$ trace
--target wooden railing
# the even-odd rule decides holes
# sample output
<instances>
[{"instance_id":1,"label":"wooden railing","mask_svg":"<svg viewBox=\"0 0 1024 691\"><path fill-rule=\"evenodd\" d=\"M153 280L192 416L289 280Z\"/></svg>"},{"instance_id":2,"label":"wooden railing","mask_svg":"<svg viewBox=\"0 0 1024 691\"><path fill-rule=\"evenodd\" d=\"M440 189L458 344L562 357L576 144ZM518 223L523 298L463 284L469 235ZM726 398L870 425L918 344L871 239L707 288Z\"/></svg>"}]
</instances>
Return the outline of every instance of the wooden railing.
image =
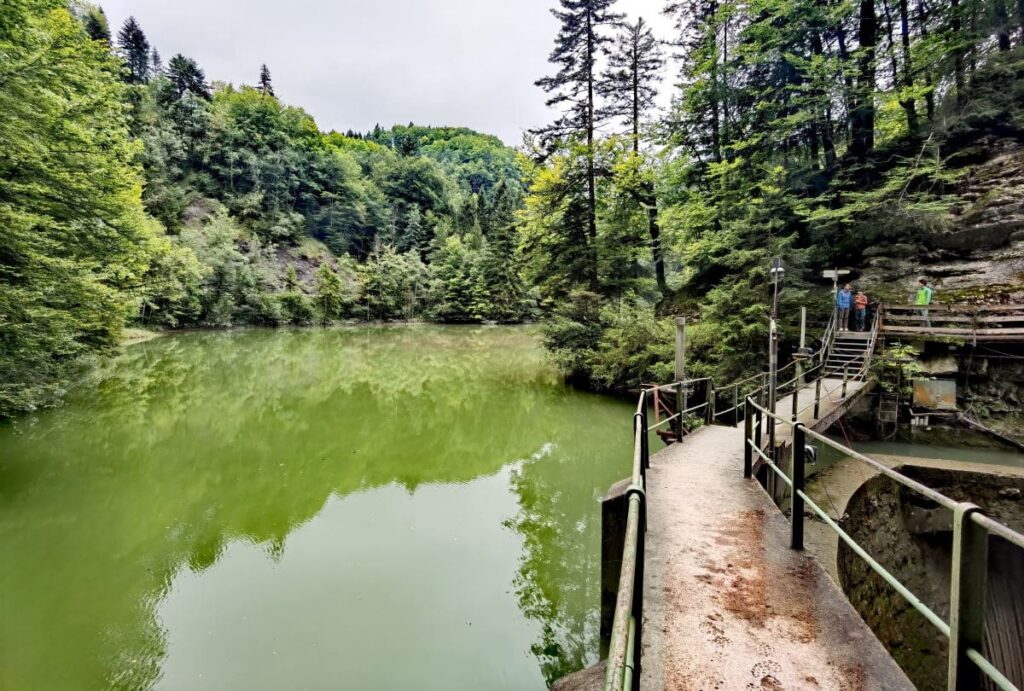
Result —
<instances>
[{"instance_id":1,"label":"wooden railing","mask_svg":"<svg viewBox=\"0 0 1024 691\"><path fill-rule=\"evenodd\" d=\"M931 305L927 307L912 305L886 305L880 310L881 330L886 335L901 335L911 337L944 337L964 339L973 343L1007 341L1024 342L1024 304L979 306L967 305Z\"/></svg>"}]
</instances>

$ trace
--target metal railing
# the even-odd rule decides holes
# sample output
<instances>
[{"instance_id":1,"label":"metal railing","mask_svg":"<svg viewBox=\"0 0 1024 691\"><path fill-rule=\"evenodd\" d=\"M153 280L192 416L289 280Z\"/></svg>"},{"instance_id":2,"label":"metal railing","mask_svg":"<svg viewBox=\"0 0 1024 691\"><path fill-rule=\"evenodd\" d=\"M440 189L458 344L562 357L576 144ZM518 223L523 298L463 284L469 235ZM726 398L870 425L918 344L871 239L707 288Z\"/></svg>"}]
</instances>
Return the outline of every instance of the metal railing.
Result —
<instances>
[{"instance_id":1,"label":"metal railing","mask_svg":"<svg viewBox=\"0 0 1024 691\"><path fill-rule=\"evenodd\" d=\"M766 409L749 396L745 401L744 478L752 478L755 456L791 489L791 548L799 550L804 546L804 509L808 508L836 533L841 540L933 626L949 639L947 687L950 691L964 691L981 688L982 674L1004 691L1018 691L1017 687L983 655L986 585L988 574L988 536L995 535L1024 550L1024 536L984 515L978 506L965 502L958 502L922 484L807 427L803 423L791 421ZM950 615L948 623L875 559L805 493L805 451L808 437L864 463L901 485L953 512L953 536L950 603ZM787 475L779 466L773 453L766 453L761 443L760 428L754 425L764 416L776 424L792 426L791 475Z\"/></svg>"},{"instance_id":2,"label":"metal railing","mask_svg":"<svg viewBox=\"0 0 1024 691\"><path fill-rule=\"evenodd\" d=\"M741 411L750 433L753 412L743 401L759 400L758 410L764 410L768 395L768 373L760 373L722 386L716 386L714 380L708 377L694 378L646 388L640 392L633 420L634 448L631 480L626 492L628 503L622 560L606 665L604 691L618 691L638 688L642 630L642 589L646 499L646 472L650 465L649 434L670 425L676 439L682 439L688 417L698 414L708 425L726 417L734 427L739 424ZM820 382L824 375L828 353L834 339L836 321L834 313L828 327L821 351L808 360L794 360L777 370L777 377L788 374L791 368L796 372L777 387L777 398L792 394L794 420L798 414L798 391L808 384L810 374L817 380L814 405L816 418L821 395ZM719 410L717 401L724 393L733 405ZM662 397L666 392L675 395L672 413ZM756 437L760 449L762 415L758 414ZM868 355L864 365L850 380L866 376ZM648 411L653 404L654 424L649 424ZM815 365L803 372L804 363L817 361ZM872 349L877 331L877 325L871 341ZM846 380L841 395L846 396ZM691 398L700 402L690 406Z\"/></svg>"},{"instance_id":3,"label":"metal railing","mask_svg":"<svg viewBox=\"0 0 1024 691\"><path fill-rule=\"evenodd\" d=\"M626 490L627 506L624 545L606 666L604 688L608 691L632 690L638 688L641 637L644 536L646 529L646 472L650 465L649 434L671 423L681 436L686 415L703 411L705 421L710 421L712 417L714 387L711 378L690 379L645 389L641 391L633 418L633 460L630 484ZM653 401L657 415L659 393L668 390L675 392L676 412L648 425L648 409ZM688 406L689 395L699 384L704 386L705 394L697 405Z\"/></svg>"}]
</instances>

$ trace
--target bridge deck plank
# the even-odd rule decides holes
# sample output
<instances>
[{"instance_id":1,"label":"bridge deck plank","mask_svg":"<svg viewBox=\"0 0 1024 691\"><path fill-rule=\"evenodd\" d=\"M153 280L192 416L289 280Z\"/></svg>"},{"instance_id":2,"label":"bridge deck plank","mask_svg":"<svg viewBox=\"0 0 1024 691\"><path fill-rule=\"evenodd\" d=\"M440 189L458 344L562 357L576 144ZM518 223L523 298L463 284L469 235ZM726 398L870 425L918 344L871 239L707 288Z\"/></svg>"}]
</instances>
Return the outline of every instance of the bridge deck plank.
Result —
<instances>
[{"instance_id":1,"label":"bridge deck plank","mask_svg":"<svg viewBox=\"0 0 1024 691\"><path fill-rule=\"evenodd\" d=\"M805 553L788 549L789 522L756 482L742 479L742 428L706 427L654 455L648 477L648 527L645 554L642 690L668 689L913 689L912 685L818 563ZM779 411L787 410L788 400L779 401Z\"/></svg>"}]
</instances>

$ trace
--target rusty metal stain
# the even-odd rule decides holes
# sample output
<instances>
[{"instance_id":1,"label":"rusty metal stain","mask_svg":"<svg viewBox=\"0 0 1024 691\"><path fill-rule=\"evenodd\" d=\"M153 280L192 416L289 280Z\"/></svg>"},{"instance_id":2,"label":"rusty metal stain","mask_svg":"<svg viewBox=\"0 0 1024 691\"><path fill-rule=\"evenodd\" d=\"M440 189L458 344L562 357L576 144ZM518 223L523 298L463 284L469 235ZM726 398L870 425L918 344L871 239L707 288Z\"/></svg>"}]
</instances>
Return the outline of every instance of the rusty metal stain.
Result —
<instances>
[{"instance_id":1,"label":"rusty metal stain","mask_svg":"<svg viewBox=\"0 0 1024 691\"><path fill-rule=\"evenodd\" d=\"M956 380L940 379L930 380L920 379L914 381L913 398L915 406L931 410L956 410Z\"/></svg>"}]
</instances>

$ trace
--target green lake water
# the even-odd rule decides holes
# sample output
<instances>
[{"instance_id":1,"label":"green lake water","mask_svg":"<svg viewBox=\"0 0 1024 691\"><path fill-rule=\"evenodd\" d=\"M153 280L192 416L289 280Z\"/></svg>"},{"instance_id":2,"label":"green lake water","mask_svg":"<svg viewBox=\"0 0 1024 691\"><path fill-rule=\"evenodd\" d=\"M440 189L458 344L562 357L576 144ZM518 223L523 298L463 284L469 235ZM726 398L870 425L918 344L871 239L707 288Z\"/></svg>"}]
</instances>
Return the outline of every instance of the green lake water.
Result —
<instances>
[{"instance_id":1,"label":"green lake water","mask_svg":"<svg viewBox=\"0 0 1024 691\"><path fill-rule=\"evenodd\" d=\"M566 388L547 365L535 332L523 328L414 327L175 334L131 347L73 391L66 406L0 429L0 687L4 691L73 691L79 689L295 690L304 689L535 689L597 658L601 495L612 482L628 474L631 456L630 405Z\"/></svg>"}]
</instances>

